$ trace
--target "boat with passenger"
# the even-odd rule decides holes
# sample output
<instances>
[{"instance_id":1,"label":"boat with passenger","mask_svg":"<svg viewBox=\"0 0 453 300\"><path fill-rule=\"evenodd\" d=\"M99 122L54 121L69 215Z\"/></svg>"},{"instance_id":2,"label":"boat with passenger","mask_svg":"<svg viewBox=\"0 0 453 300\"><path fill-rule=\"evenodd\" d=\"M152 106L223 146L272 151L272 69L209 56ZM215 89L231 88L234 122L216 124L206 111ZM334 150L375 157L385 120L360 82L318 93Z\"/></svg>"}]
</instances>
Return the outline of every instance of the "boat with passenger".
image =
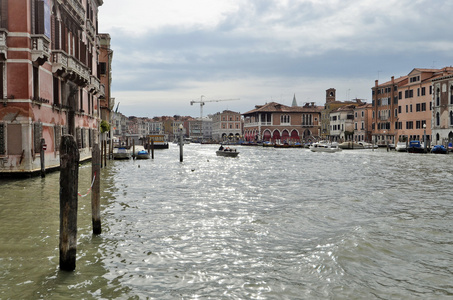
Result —
<instances>
[{"instance_id":1,"label":"boat with passenger","mask_svg":"<svg viewBox=\"0 0 453 300\"><path fill-rule=\"evenodd\" d=\"M236 149L228 147L223 147L223 145L221 145L219 149L216 151L216 155L218 156L233 157L237 157L239 153Z\"/></svg>"}]
</instances>

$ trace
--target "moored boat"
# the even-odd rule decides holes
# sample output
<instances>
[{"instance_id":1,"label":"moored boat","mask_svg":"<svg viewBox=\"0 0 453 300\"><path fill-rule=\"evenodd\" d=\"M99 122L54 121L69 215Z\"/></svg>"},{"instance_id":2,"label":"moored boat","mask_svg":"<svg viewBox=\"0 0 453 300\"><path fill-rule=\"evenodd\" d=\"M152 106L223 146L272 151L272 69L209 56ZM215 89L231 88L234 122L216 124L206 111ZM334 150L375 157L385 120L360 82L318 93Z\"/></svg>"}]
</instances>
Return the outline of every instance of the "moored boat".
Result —
<instances>
[{"instance_id":1,"label":"moored boat","mask_svg":"<svg viewBox=\"0 0 453 300\"><path fill-rule=\"evenodd\" d=\"M323 152L332 153L337 152L342 150L336 142L331 143L329 142L318 142L313 144L308 148L313 152Z\"/></svg>"},{"instance_id":2,"label":"moored boat","mask_svg":"<svg viewBox=\"0 0 453 300\"><path fill-rule=\"evenodd\" d=\"M150 157L150 155L147 150L142 150L138 151L135 157L137 159L149 159Z\"/></svg>"},{"instance_id":3,"label":"moored boat","mask_svg":"<svg viewBox=\"0 0 453 300\"><path fill-rule=\"evenodd\" d=\"M395 149L397 152L407 152L407 146L406 142L397 142L397 146L396 144Z\"/></svg>"},{"instance_id":4,"label":"moored boat","mask_svg":"<svg viewBox=\"0 0 453 300\"><path fill-rule=\"evenodd\" d=\"M117 160L124 159L130 159L131 157L131 153L127 148L123 147L118 147L120 148L114 148L113 154L113 158Z\"/></svg>"},{"instance_id":5,"label":"moored boat","mask_svg":"<svg viewBox=\"0 0 453 300\"><path fill-rule=\"evenodd\" d=\"M409 146L407 148L407 152L412 153L424 153L425 151L425 150L421 142L416 140L409 142Z\"/></svg>"},{"instance_id":6,"label":"moored boat","mask_svg":"<svg viewBox=\"0 0 453 300\"><path fill-rule=\"evenodd\" d=\"M433 145L433 149L432 147L431 153L438 154L447 154L448 150L447 149L444 145L435 145L434 147Z\"/></svg>"},{"instance_id":7,"label":"moored boat","mask_svg":"<svg viewBox=\"0 0 453 300\"><path fill-rule=\"evenodd\" d=\"M346 141L346 142L341 143L337 146L342 149L354 150L363 149L374 149L378 148L378 146L373 144L361 141L361 142L350 141Z\"/></svg>"}]
</instances>

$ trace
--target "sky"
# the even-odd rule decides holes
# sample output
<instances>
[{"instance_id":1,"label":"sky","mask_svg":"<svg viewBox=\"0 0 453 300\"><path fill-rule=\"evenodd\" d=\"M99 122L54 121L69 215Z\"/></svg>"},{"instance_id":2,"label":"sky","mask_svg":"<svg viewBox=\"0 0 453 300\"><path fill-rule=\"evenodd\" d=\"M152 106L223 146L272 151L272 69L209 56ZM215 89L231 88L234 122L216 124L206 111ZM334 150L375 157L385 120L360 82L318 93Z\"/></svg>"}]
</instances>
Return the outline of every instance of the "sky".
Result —
<instances>
[{"instance_id":1,"label":"sky","mask_svg":"<svg viewBox=\"0 0 453 300\"><path fill-rule=\"evenodd\" d=\"M110 33L113 53L112 74L112 94L120 112L127 116L147 117L176 115L197 117L201 115L199 103L190 104L191 101L204 101L203 116L227 110L244 113L271 101L291 106L294 94L299 106L309 101L324 106L326 89L336 88L337 101L359 98L371 103L371 90L376 80L383 82L406 75L416 68L440 68L453 65L453 38L452 23L453 1L448 0L197 0L105 0L99 11L99 33Z\"/></svg>"}]
</instances>

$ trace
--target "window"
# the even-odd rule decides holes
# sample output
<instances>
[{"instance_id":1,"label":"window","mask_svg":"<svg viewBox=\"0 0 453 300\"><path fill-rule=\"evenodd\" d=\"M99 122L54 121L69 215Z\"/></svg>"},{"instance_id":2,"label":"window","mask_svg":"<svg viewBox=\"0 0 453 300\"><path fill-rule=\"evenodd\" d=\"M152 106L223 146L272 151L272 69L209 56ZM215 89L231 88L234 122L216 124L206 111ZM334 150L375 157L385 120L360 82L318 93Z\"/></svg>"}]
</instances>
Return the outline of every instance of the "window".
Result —
<instances>
[{"instance_id":1,"label":"window","mask_svg":"<svg viewBox=\"0 0 453 300\"><path fill-rule=\"evenodd\" d=\"M416 129L421 129L421 121L416 121Z\"/></svg>"},{"instance_id":2,"label":"window","mask_svg":"<svg viewBox=\"0 0 453 300\"><path fill-rule=\"evenodd\" d=\"M421 103L421 111L426 111L426 103Z\"/></svg>"},{"instance_id":3,"label":"window","mask_svg":"<svg viewBox=\"0 0 453 300\"><path fill-rule=\"evenodd\" d=\"M100 62L100 74L102 75L106 75L107 73L107 67L105 62Z\"/></svg>"},{"instance_id":4,"label":"window","mask_svg":"<svg viewBox=\"0 0 453 300\"><path fill-rule=\"evenodd\" d=\"M362 130L366 129L364 127L364 123L362 120L361 125L361 130Z\"/></svg>"},{"instance_id":5,"label":"window","mask_svg":"<svg viewBox=\"0 0 453 300\"><path fill-rule=\"evenodd\" d=\"M438 111L436 114L436 126L440 126L440 114Z\"/></svg>"},{"instance_id":6,"label":"window","mask_svg":"<svg viewBox=\"0 0 453 300\"><path fill-rule=\"evenodd\" d=\"M439 87L436 91L436 106L440 106L440 90Z\"/></svg>"},{"instance_id":7,"label":"window","mask_svg":"<svg viewBox=\"0 0 453 300\"><path fill-rule=\"evenodd\" d=\"M398 93L398 98L401 99L402 99L402 93L400 90Z\"/></svg>"},{"instance_id":8,"label":"window","mask_svg":"<svg viewBox=\"0 0 453 300\"><path fill-rule=\"evenodd\" d=\"M422 104L418 103L416 105L416 112L422 111L421 110L421 105Z\"/></svg>"},{"instance_id":9,"label":"window","mask_svg":"<svg viewBox=\"0 0 453 300\"><path fill-rule=\"evenodd\" d=\"M401 106L398 106L398 113L401 113L402 109L401 110Z\"/></svg>"},{"instance_id":10,"label":"window","mask_svg":"<svg viewBox=\"0 0 453 300\"><path fill-rule=\"evenodd\" d=\"M412 104L410 104L410 112L413 112Z\"/></svg>"},{"instance_id":11,"label":"window","mask_svg":"<svg viewBox=\"0 0 453 300\"><path fill-rule=\"evenodd\" d=\"M406 129L413 129L413 121L407 121L406 124Z\"/></svg>"},{"instance_id":12,"label":"window","mask_svg":"<svg viewBox=\"0 0 453 300\"><path fill-rule=\"evenodd\" d=\"M450 104L453 104L453 84L450 89Z\"/></svg>"},{"instance_id":13,"label":"window","mask_svg":"<svg viewBox=\"0 0 453 300\"><path fill-rule=\"evenodd\" d=\"M408 105L406 105L406 113L408 113Z\"/></svg>"},{"instance_id":14,"label":"window","mask_svg":"<svg viewBox=\"0 0 453 300\"><path fill-rule=\"evenodd\" d=\"M453 111L450 111L450 126L453 126ZM1 137L1 132L0 134L0 139ZM1 148L0 150L1 152Z\"/></svg>"},{"instance_id":15,"label":"window","mask_svg":"<svg viewBox=\"0 0 453 300\"><path fill-rule=\"evenodd\" d=\"M421 91L421 95L424 96L426 95L426 88L424 87L422 87Z\"/></svg>"},{"instance_id":16,"label":"window","mask_svg":"<svg viewBox=\"0 0 453 300\"><path fill-rule=\"evenodd\" d=\"M282 115L281 118L281 124L289 124L290 122L290 116L288 115Z\"/></svg>"}]
</instances>

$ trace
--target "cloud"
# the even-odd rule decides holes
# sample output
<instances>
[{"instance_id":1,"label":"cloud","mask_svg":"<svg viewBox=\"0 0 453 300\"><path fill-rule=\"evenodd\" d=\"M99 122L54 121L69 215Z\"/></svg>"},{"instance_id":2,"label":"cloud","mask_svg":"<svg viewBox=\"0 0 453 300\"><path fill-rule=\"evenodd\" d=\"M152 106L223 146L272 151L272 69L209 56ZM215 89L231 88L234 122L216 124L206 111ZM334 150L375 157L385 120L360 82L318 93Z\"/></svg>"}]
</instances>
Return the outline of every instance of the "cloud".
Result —
<instances>
[{"instance_id":1,"label":"cloud","mask_svg":"<svg viewBox=\"0 0 453 300\"><path fill-rule=\"evenodd\" d=\"M174 109L172 99L191 98L206 94L216 97L237 97L251 99L257 104L283 93L289 99L297 91L302 99L313 99L319 104L324 104L325 89L332 87L345 90L360 91L357 95L350 93L351 97L370 98L370 90L377 78L388 80L392 75L399 76L407 74L415 67L441 67L452 64L453 54L453 40L447 29L451 26L449 12L453 11L453 1L439 0L435 6L431 0L390 0L377 2L370 0L240 0L197 1L161 0L133 0L127 3L117 0L108 0L100 10L100 31L111 33L114 53L113 90L116 98L126 98L128 94L140 95L124 101L133 103L139 99L155 99L137 103L149 106L156 101L169 110ZM314 91L314 85L320 90Z\"/></svg>"}]
</instances>

